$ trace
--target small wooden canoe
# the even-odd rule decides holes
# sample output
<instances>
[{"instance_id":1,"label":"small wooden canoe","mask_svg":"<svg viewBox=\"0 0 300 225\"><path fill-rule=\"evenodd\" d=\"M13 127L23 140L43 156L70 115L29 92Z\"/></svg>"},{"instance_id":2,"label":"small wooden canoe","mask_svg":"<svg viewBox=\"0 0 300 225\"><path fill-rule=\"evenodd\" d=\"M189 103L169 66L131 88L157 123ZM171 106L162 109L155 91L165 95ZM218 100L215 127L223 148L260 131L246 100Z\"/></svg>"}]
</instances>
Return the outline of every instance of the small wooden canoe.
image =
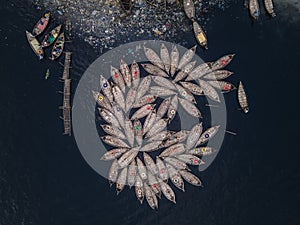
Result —
<instances>
[{"instance_id":1,"label":"small wooden canoe","mask_svg":"<svg viewBox=\"0 0 300 225\"><path fill-rule=\"evenodd\" d=\"M193 26L194 34L199 44L206 49L208 49L208 45L207 38L203 30L199 24L195 21L193 21Z\"/></svg>"},{"instance_id":2,"label":"small wooden canoe","mask_svg":"<svg viewBox=\"0 0 300 225\"><path fill-rule=\"evenodd\" d=\"M264 4L267 12L271 17L275 17L276 15L274 11L273 1L271 0L264 0Z\"/></svg>"},{"instance_id":3,"label":"small wooden canoe","mask_svg":"<svg viewBox=\"0 0 300 225\"><path fill-rule=\"evenodd\" d=\"M27 39L32 49L39 58L39 60L43 59L44 57L44 52L39 42L38 41L30 32L26 31L26 33Z\"/></svg>"},{"instance_id":4,"label":"small wooden canoe","mask_svg":"<svg viewBox=\"0 0 300 225\"><path fill-rule=\"evenodd\" d=\"M55 41L59 34L61 29L61 25L60 25L56 27L52 30L51 31L49 34L46 34L42 42L42 47L47 47L49 46Z\"/></svg>"},{"instance_id":5,"label":"small wooden canoe","mask_svg":"<svg viewBox=\"0 0 300 225\"><path fill-rule=\"evenodd\" d=\"M259 18L259 7L258 0L249 0L249 9L251 17L256 20Z\"/></svg>"},{"instance_id":6,"label":"small wooden canoe","mask_svg":"<svg viewBox=\"0 0 300 225\"><path fill-rule=\"evenodd\" d=\"M65 40L65 36L63 31L58 37L57 40L56 40L52 50L50 59L53 61L56 59L62 54L64 46Z\"/></svg>"},{"instance_id":7,"label":"small wooden canoe","mask_svg":"<svg viewBox=\"0 0 300 225\"><path fill-rule=\"evenodd\" d=\"M38 22L35 26L32 33L35 37L36 36L40 34L44 31L48 24L50 19L50 12L45 13L44 15Z\"/></svg>"},{"instance_id":8,"label":"small wooden canoe","mask_svg":"<svg viewBox=\"0 0 300 225\"><path fill-rule=\"evenodd\" d=\"M240 81L238 89L238 100L242 110L245 112L243 113L247 113L249 112L249 108L248 104L247 97L244 87L241 81Z\"/></svg>"}]
</instances>

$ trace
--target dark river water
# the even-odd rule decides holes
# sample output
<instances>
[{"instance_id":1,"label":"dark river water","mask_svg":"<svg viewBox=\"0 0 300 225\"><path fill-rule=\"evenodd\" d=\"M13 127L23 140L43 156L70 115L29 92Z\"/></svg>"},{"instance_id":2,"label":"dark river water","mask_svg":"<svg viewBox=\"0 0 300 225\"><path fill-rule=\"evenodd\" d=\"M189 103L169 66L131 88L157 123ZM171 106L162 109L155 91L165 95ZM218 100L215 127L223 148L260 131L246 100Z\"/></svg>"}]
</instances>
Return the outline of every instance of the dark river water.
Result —
<instances>
[{"instance_id":1,"label":"dark river water","mask_svg":"<svg viewBox=\"0 0 300 225\"><path fill-rule=\"evenodd\" d=\"M118 197L109 186L107 180L93 171L81 156L73 137L62 136L61 112L58 108L62 103L62 96L56 92L62 89L62 84L58 80L62 73L62 68L58 62L44 61L40 63L28 45L25 35L25 30L30 29L42 13L23 1L9 0L1 1L0 40L1 64L0 68L0 225L95 225L104 224L143 225L164 224L183 225L197 224L206 225L283 225L293 225L300 224L299 209L299 181L300 177L299 164L299 106L298 91L300 86L299 67L300 50L299 45L300 36L299 23L291 22L285 15L289 12L278 12L276 19L270 19L264 14L258 22L252 23L241 3L233 3L224 11L215 9L205 28L209 37L209 50L205 52L198 48L197 53L206 61L213 60L226 53L236 52L236 57L229 67L235 74L231 81L236 83L241 79L247 87L251 112L246 115L237 110L235 93L226 94L228 129L237 132L237 136L226 135L223 145L217 157L210 167L200 174L204 188L187 185L185 194L176 190L177 201L176 205L164 199L160 200L159 211L152 211L147 204L140 205L136 199L133 191L126 188ZM89 65L99 56L95 50L76 37L66 47L73 52L71 76L73 94L82 75ZM180 36L191 43L187 47L195 43L191 32ZM44 79L47 68L52 72L49 79Z\"/></svg>"}]
</instances>

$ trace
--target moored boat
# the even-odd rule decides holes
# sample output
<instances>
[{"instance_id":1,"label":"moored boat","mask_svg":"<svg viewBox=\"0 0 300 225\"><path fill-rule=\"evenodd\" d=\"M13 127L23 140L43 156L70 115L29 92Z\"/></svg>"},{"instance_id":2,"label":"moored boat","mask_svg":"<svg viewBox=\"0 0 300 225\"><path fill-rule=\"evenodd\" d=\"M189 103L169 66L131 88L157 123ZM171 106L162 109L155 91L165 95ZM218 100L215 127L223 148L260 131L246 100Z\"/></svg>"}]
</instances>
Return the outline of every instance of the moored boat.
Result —
<instances>
[{"instance_id":1,"label":"moored boat","mask_svg":"<svg viewBox=\"0 0 300 225\"><path fill-rule=\"evenodd\" d=\"M249 11L252 18L256 20L259 18L259 7L258 0L249 0Z\"/></svg>"},{"instance_id":2,"label":"moored boat","mask_svg":"<svg viewBox=\"0 0 300 225\"><path fill-rule=\"evenodd\" d=\"M194 20L195 14L195 9L194 5L193 0L183 0L184 11L185 11L187 17L192 20L193 18Z\"/></svg>"},{"instance_id":3,"label":"moored boat","mask_svg":"<svg viewBox=\"0 0 300 225\"><path fill-rule=\"evenodd\" d=\"M207 50L208 48L208 43L206 35L203 30L201 26L195 21L193 21L193 26L194 34L196 38L196 39L201 46Z\"/></svg>"},{"instance_id":4,"label":"moored boat","mask_svg":"<svg viewBox=\"0 0 300 225\"><path fill-rule=\"evenodd\" d=\"M60 25L56 27L52 30L51 31L49 34L46 34L43 40L41 45L43 46L41 47L47 47L49 46L55 41L59 34L61 29L61 25Z\"/></svg>"},{"instance_id":5,"label":"moored boat","mask_svg":"<svg viewBox=\"0 0 300 225\"><path fill-rule=\"evenodd\" d=\"M242 83L243 82L240 82L238 88L238 100L242 110L246 113L250 112L249 111L249 109L246 93L244 87Z\"/></svg>"},{"instance_id":6,"label":"moored boat","mask_svg":"<svg viewBox=\"0 0 300 225\"><path fill-rule=\"evenodd\" d=\"M50 19L50 12L45 13L44 15L38 22L35 26L32 33L34 37L35 36L36 36L40 34L44 31L48 24Z\"/></svg>"},{"instance_id":7,"label":"moored boat","mask_svg":"<svg viewBox=\"0 0 300 225\"><path fill-rule=\"evenodd\" d=\"M58 37L54 44L51 54L50 60L51 59L53 62L56 59L62 54L64 46L65 40L64 32L62 32Z\"/></svg>"},{"instance_id":8,"label":"moored boat","mask_svg":"<svg viewBox=\"0 0 300 225\"><path fill-rule=\"evenodd\" d=\"M44 52L39 42L38 41L30 32L26 31L26 33L27 39L32 49L39 58L39 60L43 59L44 57Z\"/></svg>"},{"instance_id":9,"label":"moored boat","mask_svg":"<svg viewBox=\"0 0 300 225\"><path fill-rule=\"evenodd\" d=\"M274 7L273 2L272 0L264 0L264 3L267 13L271 15L269 16L275 17L276 15L274 11Z\"/></svg>"}]
</instances>

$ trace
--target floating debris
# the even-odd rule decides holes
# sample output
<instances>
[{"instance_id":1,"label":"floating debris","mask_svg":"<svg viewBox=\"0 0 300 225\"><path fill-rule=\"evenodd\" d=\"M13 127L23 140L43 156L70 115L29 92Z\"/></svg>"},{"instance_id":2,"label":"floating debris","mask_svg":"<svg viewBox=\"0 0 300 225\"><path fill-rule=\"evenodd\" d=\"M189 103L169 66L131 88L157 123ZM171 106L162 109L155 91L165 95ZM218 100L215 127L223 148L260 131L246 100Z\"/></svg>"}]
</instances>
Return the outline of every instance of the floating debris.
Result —
<instances>
[{"instance_id":1,"label":"floating debris","mask_svg":"<svg viewBox=\"0 0 300 225\"><path fill-rule=\"evenodd\" d=\"M108 49L117 45L125 40L132 41L136 41L142 38L156 38L166 40L172 40L182 32L190 31L190 25L182 7L182 1L168 0L157 1L155 0L141 0L135 1L125 0L121 0L123 4L119 1L103 0L99 1L89 0L74 0L70 1L62 0L45 0L40 2L35 6L41 8L46 8L58 16L66 21L72 21L72 33L68 32L68 34L76 35L99 51L101 53ZM204 9L203 4L199 4L199 1L195 1L195 7L196 17L202 12L215 9L219 10L223 10L229 6L229 1L224 2L219 0L210 0L208 5L207 3ZM200 19L203 26L211 17L210 13Z\"/></svg>"}]
</instances>

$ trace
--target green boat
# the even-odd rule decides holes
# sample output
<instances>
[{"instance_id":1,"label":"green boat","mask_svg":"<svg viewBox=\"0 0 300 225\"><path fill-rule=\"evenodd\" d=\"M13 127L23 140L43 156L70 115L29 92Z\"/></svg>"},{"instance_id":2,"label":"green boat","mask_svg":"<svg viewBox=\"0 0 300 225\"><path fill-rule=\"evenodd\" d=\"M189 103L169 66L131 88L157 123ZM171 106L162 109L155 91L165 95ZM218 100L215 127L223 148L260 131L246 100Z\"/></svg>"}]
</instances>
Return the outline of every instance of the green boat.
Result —
<instances>
[{"instance_id":1,"label":"green boat","mask_svg":"<svg viewBox=\"0 0 300 225\"><path fill-rule=\"evenodd\" d=\"M45 75L45 79L47 80L49 78L50 74L50 70L48 68Z\"/></svg>"},{"instance_id":2,"label":"green boat","mask_svg":"<svg viewBox=\"0 0 300 225\"><path fill-rule=\"evenodd\" d=\"M61 29L61 25L60 25L56 27L52 30L51 31L49 34L46 34L42 42L42 47L47 47L51 45L55 41L59 34Z\"/></svg>"}]
</instances>

